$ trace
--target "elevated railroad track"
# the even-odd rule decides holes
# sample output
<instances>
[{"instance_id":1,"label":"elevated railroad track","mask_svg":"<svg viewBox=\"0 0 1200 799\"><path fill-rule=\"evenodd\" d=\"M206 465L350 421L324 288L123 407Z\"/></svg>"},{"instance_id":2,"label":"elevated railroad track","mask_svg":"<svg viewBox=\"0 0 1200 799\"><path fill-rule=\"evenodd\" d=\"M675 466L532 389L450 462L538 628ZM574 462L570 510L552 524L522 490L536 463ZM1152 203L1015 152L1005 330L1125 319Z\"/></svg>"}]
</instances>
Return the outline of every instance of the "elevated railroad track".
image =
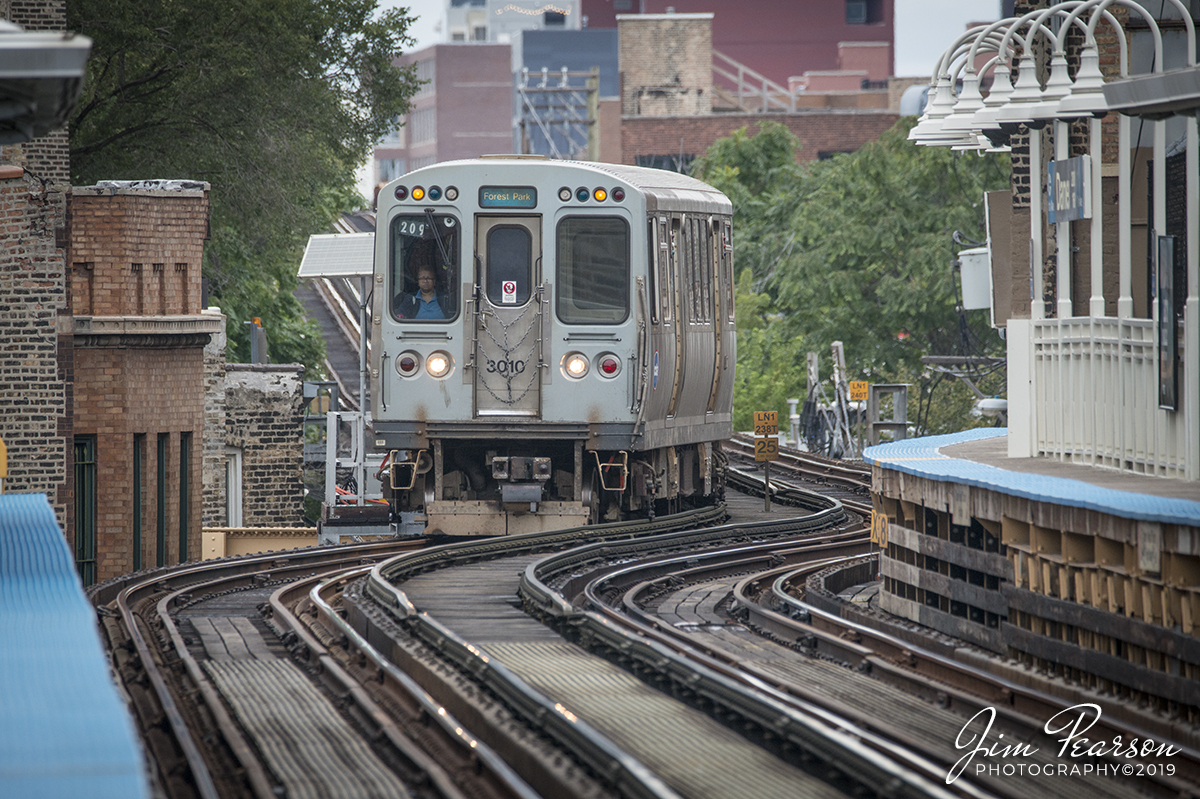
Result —
<instances>
[{"instance_id":1,"label":"elevated railroad track","mask_svg":"<svg viewBox=\"0 0 1200 799\"><path fill-rule=\"evenodd\" d=\"M774 499L798 501L797 509L763 514L761 504L730 491L727 506L653 520L433 546L414 541L317 549L200 564L124 578L95 591L110 646L168 796L304 796L309 783L340 796L625 797L829 796L970 797L1029 795L1181 796L1196 786L1195 753L1187 749L1173 757L1174 776L1130 781L1092 777L1033 782L968 773L947 786L944 776L959 756L954 737L979 708L994 706L1008 740L1032 737L1031 724L1057 706L966 670L952 676L951 664L805 604L807 580L821 572L861 561L868 547L862 517L840 503L783 484L772 485ZM307 726L330 731L310 749L281 745ZM739 483L754 481L751 470L735 469ZM1137 733L1114 723L1104 735ZM333 715L314 718L317 705Z\"/></svg>"}]
</instances>

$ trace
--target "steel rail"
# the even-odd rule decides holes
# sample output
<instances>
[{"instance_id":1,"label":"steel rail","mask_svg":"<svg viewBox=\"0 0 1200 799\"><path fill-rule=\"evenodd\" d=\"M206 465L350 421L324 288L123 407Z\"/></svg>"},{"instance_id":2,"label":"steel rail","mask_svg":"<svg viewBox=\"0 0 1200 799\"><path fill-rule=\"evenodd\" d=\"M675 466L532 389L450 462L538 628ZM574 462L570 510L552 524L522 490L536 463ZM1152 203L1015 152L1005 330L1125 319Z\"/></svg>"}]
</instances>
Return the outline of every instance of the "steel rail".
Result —
<instances>
[{"instance_id":1,"label":"steel rail","mask_svg":"<svg viewBox=\"0 0 1200 799\"><path fill-rule=\"evenodd\" d=\"M552 555L527 566L519 591L523 599L564 628L586 648L608 650L641 669L669 680L681 693L693 695L797 747L801 753L813 754L848 778L880 794L896 797L989 796L972 788L949 790L929 777L936 771L927 761L917 769L894 764L895 745L827 712L821 724L795 706L795 701L759 678L731 669L707 653L613 611L598 596L604 583L648 570L656 574L672 567L699 568L700 561L719 558L725 553L685 554L610 571L599 578L575 577L568 585L587 579L581 600L571 601L572 589L553 589L544 581L565 571L576 575L586 564L579 557L580 549L561 555ZM635 549L656 551L675 545L669 534L644 541L586 547L593 565L632 557ZM735 548L729 556L736 560L722 568L745 568L747 563L768 560L781 549L778 541L772 544ZM848 546L860 550L867 543L859 532Z\"/></svg>"},{"instance_id":2,"label":"steel rail","mask_svg":"<svg viewBox=\"0 0 1200 799\"><path fill-rule=\"evenodd\" d=\"M783 569L757 577L760 585L770 583L770 599L785 612L765 607L750 596L756 577L747 580L735 587L735 597L756 624L784 638L809 640L816 651L857 664L866 663L873 673L891 683L949 705L951 701L977 712L989 706L1024 727L1038 719L1046 720L1078 703L1014 682L992 672L955 660L871 627L841 617L794 597L796 586L807 579L813 569ZM1183 780L1163 775L1154 777L1172 796L1192 793L1200 782L1200 750L1174 742L1183 758L1173 759ZM1095 722L1096 739L1129 736L1144 740L1165 737L1132 723L1115 723L1103 716ZM955 688L970 680L971 692ZM931 688L930 680L941 684Z\"/></svg>"},{"instance_id":3,"label":"steel rail","mask_svg":"<svg viewBox=\"0 0 1200 799\"><path fill-rule=\"evenodd\" d=\"M226 742L243 767L250 752L211 685L191 656L167 611L169 605L204 585L257 579L265 564L275 571L307 570L322 562L412 547L424 542L413 540L399 543L395 541L250 556L138 573L105 583L90 592L93 603L98 605L115 604L120 618L167 722L171 735L183 756L197 791L203 799L218 799L219 794L205 758L191 733L173 693L148 641L142 633L136 606L152 595L168 587L169 594L155 604L155 612L189 677L195 683L221 732L233 736ZM255 795L273 799L274 793L259 766L247 766L246 776ZM169 591L181 581L187 582L184 587Z\"/></svg>"},{"instance_id":4,"label":"steel rail","mask_svg":"<svg viewBox=\"0 0 1200 799\"><path fill-rule=\"evenodd\" d=\"M273 620L294 634L306 653L306 659L319 667L320 671L341 686L366 715L374 721L393 747L424 772L446 799L466 799L467 795L456 784L445 768L414 743L380 707L291 608L293 604L307 601L315 616L313 623L323 625L333 638L344 637L346 651L361 653L374 668L419 709L420 715L441 731L441 738L467 760L477 760L508 794L516 799L541 799L520 776L489 747L473 735L410 677L398 668L356 631L334 610L327 596L367 573L371 567L363 566L333 575L316 575L296 581L273 592L269 600Z\"/></svg>"}]
</instances>

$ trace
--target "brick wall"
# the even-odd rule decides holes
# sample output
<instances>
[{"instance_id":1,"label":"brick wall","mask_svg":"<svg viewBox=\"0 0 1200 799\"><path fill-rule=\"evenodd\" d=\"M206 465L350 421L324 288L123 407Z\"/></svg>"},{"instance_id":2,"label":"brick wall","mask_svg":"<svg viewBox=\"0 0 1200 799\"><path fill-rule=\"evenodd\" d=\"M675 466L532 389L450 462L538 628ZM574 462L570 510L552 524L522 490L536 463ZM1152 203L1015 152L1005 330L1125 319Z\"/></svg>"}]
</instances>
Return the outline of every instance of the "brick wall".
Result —
<instances>
[{"instance_id":1,"label":"brick wall","mask_svg":"<svg viewBox=\"0 0 1200 799\"><path fill-rule=\"evenodd\" d=\"M712 14L630 15L619 20L619 68L621 76L622 115L674 116L712 113Z\"/></svg>"},{"instance_id":2,"label":"brick wall","mask_svg":"<svg viewBox=\"0 0 1200 799\"><path fill-rule=\"evenodd\" d=\"M772 114L768 117L751 114L725 114L689 117L626 117L622 119L621 153L624 163L637 165L639 156L664 155L702 155L717 139L728 136L740 128L746 127L751 134L758 132L757 123L767 120L784 124L799 138L801 147L797 155L799 161L815 160L823 153L852 152L869 142L876 140L899 119L898 114L881 110L824 110L791 114Z\"/></svg>"},{"instance_id":3,"label":"brick wall","mask_svg":"<svg viewBox=\"0 0 1200 799\"><path fill-rule=\"evenodd\" d=\"M87 230L86 237L72 235L70 263L73 311L76 316L131 316L186 315L199 313L203 242L207 238L209 205L206 188L174 191L88 187L73 189L70 208L72 228Z\"/></svg>"},{"instance_id":4,"label":"brick wall","mask_svg":"<svg viewBox=\"0 0 1200 799\"><path fill-rule=\"evenodd\" d=\"M75 434L95 436L97 445L97 581L117 576L134 570L134 519L137 494L133 476L133 447L143 441L141 500L141 566L148 567L160 562L168 564L200 558L202 477L201 452L204 424L202 352L199 347L165 349L151 346L77 347L76 351ZM165 467L164 502L161 511L165 540L161 560L156 542L160 515L159 498L158 436L165 435ZM180 518L180 502L183 491L182 439L191 436L187 468L188 502L185 520ZM180 536L185 527L188 535L186 556L180 550Z\"/></svg>"},{"instance_id":5,"label":"brick wall","mask_svg":"<svg viewBox=\"0 0 1200 799\"><path fill-rule=\"evenodd\" d=\"M226 507L225 459L226 435L226 394L225 389L227 336L226 319L223 315L220 332L214 335L203 349L205 413L205 433L203 447L203 526L208 527L222 527L229 526Z\"/></svg>"},{"instance_id":6,"label":"brick wall","mask_svg":"<svg viewBox=\"0 0 1200 799\"><path fill-rule=\"evenodd\" d=\"M207 184L166 184L165 188L85 187L72 189L67 199L69 290L73 311L73 435L94 437L96 444L97 545L96 580L104 580L143 567L199 559L201 548L205 406L204 347L212 317L200 317L200 267L209 211ZM141 485L134 478L134 448L141 451ZM140 543L135 539L135 519L140 508ZM160 438L163 468L160 481Z\"/></svg>"},{"instance_id":7,"label":"brick wall","mask_svg":"<svg viewBox=\"0 0 1200 799\"><path fill-rule=\"evenodd\" d=\"M69 425L62 425L68 402L64 371L58 357L58 320L67 311L61 250L56 246L56 234L61 216L59 203L41 180L17 166L6 166L0 173L0 309L0 340L4 345L0 350L0 433L8 449L9 474L4 491L47 493L62 524L67 524L69 499L65 482ZM19 148L4 148L3 158L11 164Z\"/></svg>"},{"instance_id":8,"label":"brick wall","mask_svg":"<svg viewBox=\"0 0 1200 799\"><path fill-rule=\"evenodd\" d=\"M64 223L64 191L68 182L67 134L64 129L24 144L0 147L0 343L0 434L8 449L9 476L4 487L6 491L46 493L63 528L69 530L73 519L72 505L71 453L72 425L67 410L71 400L70 336L60 333L69 317L62 251L58 245ZM62 30L65 25L65 0L0 0L0 16L31 31Z\"/></svg>"},{"instance_id":9,"label":"brick wall","mask_svg":"<svg viewBox=\"0 0 1200 799\"><path fill-rule=\"evenodd\" d=\"M227 443L243 451L243 526L306 526L303 517L303 500L304 490L302 478L304 401L302 379L303 368L299 365L228 364L226 368L225 401Z\"/></svg>"}]
</instances>

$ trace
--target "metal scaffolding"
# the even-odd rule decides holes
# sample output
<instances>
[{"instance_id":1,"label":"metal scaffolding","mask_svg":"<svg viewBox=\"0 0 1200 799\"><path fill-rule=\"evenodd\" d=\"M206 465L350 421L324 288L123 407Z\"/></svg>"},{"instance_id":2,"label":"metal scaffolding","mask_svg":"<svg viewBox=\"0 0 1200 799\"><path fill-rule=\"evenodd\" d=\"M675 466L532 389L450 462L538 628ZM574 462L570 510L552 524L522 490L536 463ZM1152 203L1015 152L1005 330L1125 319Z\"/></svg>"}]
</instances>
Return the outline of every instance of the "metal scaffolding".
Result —
<instances>
[{"instance_id":1,"label":"metal scaffolding","mask_svg":"<svg viewBox=\"0 0 1200 799\"><path fill-rule=\"evenodd\" d=\"M599 90L599 68L593 67L589 72L571 72L564 66L558 74L557 84L552 83L548 68L542 68L540 82L531 85L529 68L523 69L518 87L520 147L522 153L529 154L541 153L557 160L599 160L598 102Z\"/></svg>"}]
</instances>

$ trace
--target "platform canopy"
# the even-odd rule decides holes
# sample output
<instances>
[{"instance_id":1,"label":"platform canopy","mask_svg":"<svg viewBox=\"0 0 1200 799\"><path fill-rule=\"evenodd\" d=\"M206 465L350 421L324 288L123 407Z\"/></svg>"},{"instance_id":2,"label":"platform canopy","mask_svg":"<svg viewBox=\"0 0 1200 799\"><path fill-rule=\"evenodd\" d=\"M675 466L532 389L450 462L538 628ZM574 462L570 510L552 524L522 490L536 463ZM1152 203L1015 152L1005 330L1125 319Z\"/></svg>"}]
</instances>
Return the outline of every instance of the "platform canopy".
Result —
<instances>
[{"instance_id":1,"label":"platform canopy","mask_svg":"<svg viewBox=\"0 0 1200 799\"><path fill-rule=\"evenodd\" d=\"M311 236L299 269L299 278L321 278L367 276L373 272L375 233L351 233L347 234L324 234Z\"/></svg>"}]
</instances>

